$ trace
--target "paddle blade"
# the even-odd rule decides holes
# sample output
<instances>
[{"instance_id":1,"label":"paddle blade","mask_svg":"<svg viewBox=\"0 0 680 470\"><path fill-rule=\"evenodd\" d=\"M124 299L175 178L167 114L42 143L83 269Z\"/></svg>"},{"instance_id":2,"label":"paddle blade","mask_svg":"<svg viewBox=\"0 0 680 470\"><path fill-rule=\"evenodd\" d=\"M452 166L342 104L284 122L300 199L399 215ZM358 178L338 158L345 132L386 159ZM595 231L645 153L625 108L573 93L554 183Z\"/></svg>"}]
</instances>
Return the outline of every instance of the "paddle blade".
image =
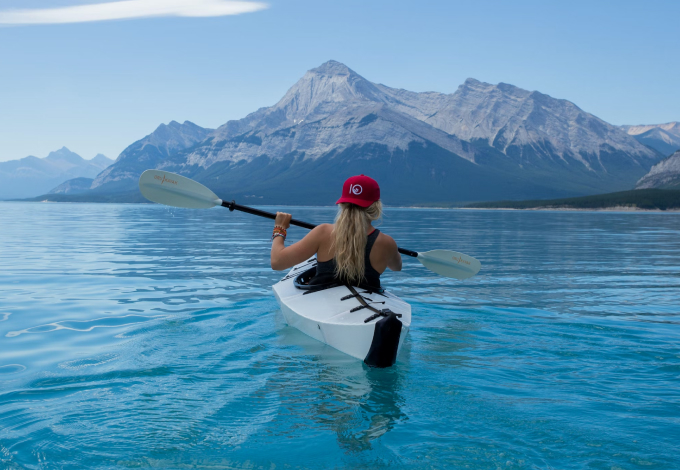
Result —
<instances>
[{"instance_id":1,"label":"paddle blade","mask_svg":"<svg viewBox=\"0 0 680 470\"><path fill-rule=\"evenodd\" d=\"M433 250L423 253L419 253L417 258L425 267L438 274L447 277L463 280L473 276L477 274L481 268L481 263L476 259L472 257L458 252L446 250Z\"/></svg>"},{"instance_id":2,"label":"paddle blade","mask_svg":"<svg viewBox=\"0 0 680 470\"><path fill-rule=\"evenodd\" d=\"M144 197L153 202L176 207L187 208L210 208L217 205L221 205L222 201L211 190L199 183L183 176L168 172L157 170L145 170L140 177L139 184L140 191Z\"/></svg>"}]
</instances>

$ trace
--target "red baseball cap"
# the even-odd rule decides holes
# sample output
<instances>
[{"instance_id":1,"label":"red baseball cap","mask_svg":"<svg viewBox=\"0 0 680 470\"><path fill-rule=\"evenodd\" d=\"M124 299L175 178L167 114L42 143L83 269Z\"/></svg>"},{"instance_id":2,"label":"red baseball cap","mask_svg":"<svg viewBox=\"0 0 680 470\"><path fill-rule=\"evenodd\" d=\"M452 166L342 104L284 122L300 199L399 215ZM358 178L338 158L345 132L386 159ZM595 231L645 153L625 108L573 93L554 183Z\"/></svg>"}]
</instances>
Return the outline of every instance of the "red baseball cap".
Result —
<instances>
[{"instance_id":1,"label":"red baseball cap","mask_svg":"<svg viewBox=\"0 0 680 470\"><path fill-rule=\"evenodd\" d=\"M380 199L380 189L378 183L373 179L362 174L362 175L350 177L344 182L342 196L336 203L352 203L364 208L368 207Z\"/></svg>"}]
</instances>

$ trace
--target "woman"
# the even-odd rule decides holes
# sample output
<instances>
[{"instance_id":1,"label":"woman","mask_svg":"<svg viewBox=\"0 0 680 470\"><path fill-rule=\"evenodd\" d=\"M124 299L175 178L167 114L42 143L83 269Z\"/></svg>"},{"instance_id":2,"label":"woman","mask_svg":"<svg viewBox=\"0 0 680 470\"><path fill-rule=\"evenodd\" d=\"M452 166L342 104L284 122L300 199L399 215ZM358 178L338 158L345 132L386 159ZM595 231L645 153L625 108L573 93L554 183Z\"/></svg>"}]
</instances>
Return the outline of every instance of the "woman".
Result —
<instances>
[{"instance_id":1,"label":"woman","mask_svg":"<svg viewBox=\"0 0 680 470\"><path fill-rule=\"evenodd\" d=\"M316 227L298 242L288 247L284 246L286 231L290 225L291 215L277 211L271 251L271 265L274 270L286 270L317 254L317 273L309 284L322 284L333 280L337 280L366 288L380 288L380 276L388 267L393 271L400 271L403 266L396 242L372 226L372 221L379 219L382 214L382 205L380 199L380 190L376 181L363 175L348 178L344 183L342 197L335 203L340 205L334 224L323 224Z\"/></svg>"}]
</instances>

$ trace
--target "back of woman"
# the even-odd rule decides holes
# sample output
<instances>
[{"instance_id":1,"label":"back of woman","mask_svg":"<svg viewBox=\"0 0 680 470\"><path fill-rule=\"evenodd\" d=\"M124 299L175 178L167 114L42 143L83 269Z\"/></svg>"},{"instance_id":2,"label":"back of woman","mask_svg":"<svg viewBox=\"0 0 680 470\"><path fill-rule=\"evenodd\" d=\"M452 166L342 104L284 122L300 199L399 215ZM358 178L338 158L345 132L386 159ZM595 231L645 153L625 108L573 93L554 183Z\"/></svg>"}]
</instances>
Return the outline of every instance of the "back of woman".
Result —
<instances>
[{"instance_id":1,"label":"back of woman","mask_svg":"<svg viewBox=\"0 0 680 470\"><path fill-rule=\"evenodd\" d=\"M333 280L369 288L380 288L380 275L388 268L394 271L401 271L401 257L393 239L372 226L373 222L381 218L382 212L379 187L376 181L364 175L348 178L344 184L341 198L337 202L339 209L334 224L325 224L319 225L300 241L285 248L285 239L292 215L278 211L272 239L271 262L272 268L276 270L285 270L317 254L317 275L309 282L313 284L323 284Z\"/></svg>"}]
</instances>

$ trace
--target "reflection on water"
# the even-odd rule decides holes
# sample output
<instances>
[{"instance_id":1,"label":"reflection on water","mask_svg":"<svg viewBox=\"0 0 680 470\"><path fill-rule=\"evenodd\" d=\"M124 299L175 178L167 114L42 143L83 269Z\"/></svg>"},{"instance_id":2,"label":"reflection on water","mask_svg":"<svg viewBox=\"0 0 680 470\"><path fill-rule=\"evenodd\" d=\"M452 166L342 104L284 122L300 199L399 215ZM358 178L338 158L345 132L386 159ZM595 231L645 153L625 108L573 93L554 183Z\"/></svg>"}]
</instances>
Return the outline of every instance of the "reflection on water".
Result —
<instances>
[{"instance_id":1,"label":"reflection on water","mask_svg":"<svg viewBox=\"0 0 680 470\"><path fill-rule=\"evenodd\" d=\"M335 435L340 448L349 453L356 453L372 449L371 442L389 431L397 424L409 418L401 411L404 400L400 393L406 366L409 362L408 346L400 353L401 368L377 369L368 367L362 363L304 335L296 329L282 325L279 335L280 344L293 346L297 351L289 360L307 362L314 372L314 380L310 382L308 376L299 384L304 388L305 398L295 396L300 390L291 389L291 368L287 367L281 371L280 381L283 386L278 390L280 394L288 396L295 406L289 410L303 420L311 419L321 429L332 431ZM299 407L300 402L308 403L308 407Z\"/></svg>"},{"instance_id":2,"label":"reflection on water","mask_svg":"<svg viewBox=\"0 0 680 470\"><path fill-rule=\"evenodd\" d=\"M400 380L400 371L396 369L382 370L366 368L361 375L357 374L355 380L344 380L344 375L331 370L323 379L326 384L325 391L329 399L314 407L313 415L319 422L335 432L341 448L351 452L359 452L371 449L371 442L389 431L399 422L408 418L401 411L402 398L399 394Z\"/></svg>"},{"instance_id":3,"label":"reflection on water","mask_svg":"<svg viewBox=\"0 0 680 470\"><path fill-rule=\"evenodd\" d=\"M403 272L385 276L385 284L414 307L413 325L395 368L374 370L286 326L270 289L280 276L268 267L270 222L222 210L191 211L146 205L42 204L0 203L0 468L125 468L129 467L290 468L638 468L680 468L676 447L680 434L680 329L680 215L650 214L388 210L382 228L406 248L421 250L445 248L472 254L483 262L481 274L464 282L441 279L407 258ZM297 217L317 224L332 219L334 208L289 208ZM304 230L291 229L291 238L303 236Z\"/></svg>"}]
</instances>

